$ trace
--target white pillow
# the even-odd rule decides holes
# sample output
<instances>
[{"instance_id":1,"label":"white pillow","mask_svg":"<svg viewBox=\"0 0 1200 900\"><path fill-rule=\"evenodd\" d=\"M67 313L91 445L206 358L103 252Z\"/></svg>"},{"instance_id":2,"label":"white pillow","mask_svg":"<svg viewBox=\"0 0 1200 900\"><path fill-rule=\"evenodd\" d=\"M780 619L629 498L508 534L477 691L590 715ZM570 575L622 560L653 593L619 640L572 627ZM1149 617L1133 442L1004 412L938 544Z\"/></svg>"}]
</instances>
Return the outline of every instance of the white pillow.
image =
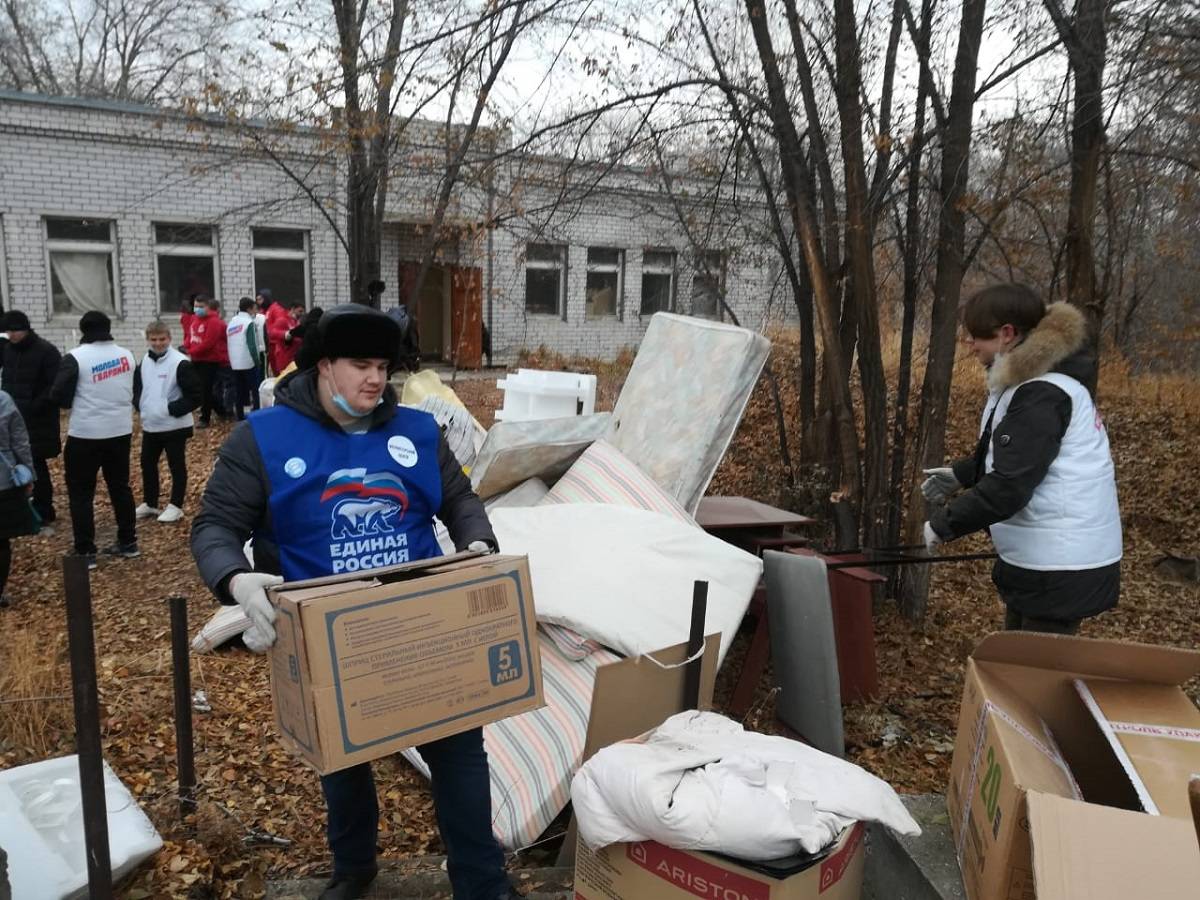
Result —
<instances>
[{"instance_id":1,"label":"white pillow","mask_svg":"<svg viewBox=\"0 0 1200 900\"><path fill-rule=\"evenodd\" d=\"M762 562L758 558L670 516L640 509L602 504L571 504L493 510L490 516L499 544L505 553L529 555L535 604L539 621L562 625L626 655L638 655L688 640L694 580L709 581L706 633L721 632L720 657L727 651L761 576Z\"/></svg>"}]
</instances>

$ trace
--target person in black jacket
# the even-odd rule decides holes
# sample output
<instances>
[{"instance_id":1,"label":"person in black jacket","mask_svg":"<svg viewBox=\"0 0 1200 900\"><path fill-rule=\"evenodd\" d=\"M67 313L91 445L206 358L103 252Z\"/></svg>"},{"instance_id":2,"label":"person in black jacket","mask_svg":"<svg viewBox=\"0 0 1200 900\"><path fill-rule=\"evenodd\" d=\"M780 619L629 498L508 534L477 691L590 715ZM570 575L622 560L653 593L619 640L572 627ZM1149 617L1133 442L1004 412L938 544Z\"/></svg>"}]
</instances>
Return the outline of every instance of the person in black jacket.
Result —
<instances>
[{"instance_id":1,"label":"person in black jacket","mask_svg":"<svg viewBox=\"0 0 1200 900\"><path fill-rule=\"evenodd\" d=\"M49 396L62 358L59 349L32 330L26 313L12 309L3 319L4 330L8 330L9 342L0 345L0 387L12 397L25 423L29 436L36 478L33 491L33 504L44 525L54 522L57 516L53 500L53 487L47 461L61 454L60 419L59 409Z\"/></svg>"},{"instance_id":2,"label":"person in black jacket","mask_svg":"<svg viewBox=\"0 0 1200 900\"><path fill-rule=\"evenodd\" d=\"M989 398L983 413L979 439L974 454L947 467L927 470L922 492L931 502L949 501L934 511L924 528L927 548L987 528L999 556L992 572L994 582L1007 608L1005 628L1074 634L1081 620L1116 606L1119 596L1122 535L1114 470L1107 435L1088 386L1095 383L1097 362L1086 346L1087 328L1082 312L1067 303L1045 304L1030 287L1004 283L978 292L964 306L963 321L971 350L988 371Z\"/></svg>"},{"instance_id":3,"label":"person in black jacket","mask_svg":"<svg viewBox=\"0 0 1200 900\"><path fill-rule=\"evenodd\" d=\"M386 314L354 303L330 309L307 333L294 374L277 384L274 407L260 411L235 428L222 447L193 524L190 545L202 577L223 604L239 603L252 623L242 637L248 649L264 653L275 641L274 616L265 590L278 583L440 555L431 525L434 514L444 522L457 549L496 550L496 540L484 509L431 415L399 405L387 378L396 361L399 329ZM503 853L492 833L488 766L480 727L420 747L430 769L435 810L447 852L448 872L457 900L497 900L514 896L503 869ZM328 813L328 838L333 857L333 877L321 897L330 900L363 896L376 873L377 795L369 763L321 777ZM339 505L349 499L405 510L402 516L384 512L372 548L347 551L340 541L330 544L331 524L339 523ZM242 549L247 538L253 540L253 571Z\"/></svg>"}]
</instances>

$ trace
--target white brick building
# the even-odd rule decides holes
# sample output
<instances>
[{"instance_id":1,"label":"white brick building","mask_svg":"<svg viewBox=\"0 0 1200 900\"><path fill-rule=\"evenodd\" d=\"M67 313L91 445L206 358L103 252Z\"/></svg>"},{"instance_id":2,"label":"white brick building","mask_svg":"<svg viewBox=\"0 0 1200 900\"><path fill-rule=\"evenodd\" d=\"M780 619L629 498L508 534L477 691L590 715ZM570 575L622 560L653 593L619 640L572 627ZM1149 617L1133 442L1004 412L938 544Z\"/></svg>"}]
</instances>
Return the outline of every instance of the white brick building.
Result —
<instances>
[{"instance_id":1,"label":"white brick building","mask_svg":"<svg viewBox=\"0 0 1200 900\"><path fill-rule=\"evenodd\" d=\"M217 296L230 316L240 297L269 286L278 300L303 295L308 305L330 306L350 299L347 258L332 222L343 224L344 171L318 134L243 127L132 105L0 92L0 302L28 313L35 329L64 348L73 345L79 315L88 308L108 309L117 338L138 350L144 324L159 314L174 324L181 296L194 291ZM742 324L758 329L770 315L777 272L757 235L762 217L757 205L733 207L669 199L656 180L632 170L567 169L560 161L505 156L491 171L491 191L470 182L456 193L446 221L458 228L457 239L442 245L419 298L408 297L437 188L438 155L435 136L417 150L410 143L394 168L383 241L384 306L404 298L419 318L424 351L469 365L478 357L479 324L489 326L494 363L511 363L522 349L546 346L559 352L606 358L638 343L651 312L662 307L690 314L720 315L717 294L722 294ZM710 188L698 181L676 187L699 198ZM269 143L278 160L267 159L260 146ZM756 220L744 226L747 208Z\"/></svg>"}]
</instances>

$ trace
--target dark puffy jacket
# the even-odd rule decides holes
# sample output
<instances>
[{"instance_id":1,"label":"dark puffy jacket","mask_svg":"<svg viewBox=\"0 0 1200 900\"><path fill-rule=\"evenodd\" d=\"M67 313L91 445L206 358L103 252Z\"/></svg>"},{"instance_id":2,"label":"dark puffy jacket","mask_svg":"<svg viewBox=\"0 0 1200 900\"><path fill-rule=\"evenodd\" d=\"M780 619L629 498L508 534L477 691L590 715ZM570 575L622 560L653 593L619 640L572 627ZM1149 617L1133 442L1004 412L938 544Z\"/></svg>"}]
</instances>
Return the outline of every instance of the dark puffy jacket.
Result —
<instances>
[{"instance_id":1,"label":"dark puffy jacket","mask_svg":"<svg viewBox=\"0 0 1200 900\"><path fill-rule=\"evenodd\" d=\"M220 449L218 459L207 484L191 532L191 549L202 577L222 603L233 603L226 586L233 574L251 570L242 548L255 530L270 530L269 483L256 439L247 421L238 425ZM439 441L439 464L442 480L442 504L437 516L446 526L457 550L463 550L473 541L485 541L494 548L498 544L482 504L443 437ZM340 427L325 413L318 400L314 371L300 371L277 385L275 402L292 408L334 430ZM280 574L278 547L264 539L256 539L254 546L255 571ZM397 399L390 385L384 390L383 403L371 414L371 430L385 425L394 415Z\"/></svg>"},{"instance_id":2,"label":"dark puffy jacket","mask_svg":"<svg viewBox=\"0 0 1200 900\"><path fill-rule=\"evenodd\" d=\"M59 409L49 396L60 364L61 354L53 344L31 331L19 344L8 341L0 343L0 387L13 398L29 432L30 444L35 458L48 458L56 456L61 452Z\"/></svg>"},{"instance_id":3,"label":"dark puffy jacket","mask_svg":"<svg viewBox=\"0 0 1200 900\"><path fill-rule=\"evenodd\" d=\"M1004 418L983 430L973 454L952 464L955 477L966 490L932 513L928 523L944 541L985 529L1011 517L1026 506L1057 456L1073 412L1071 397L1055 384L1034 380L1049 372L1063 373L1084 385L1095 384L1098 360L1086 347L1086 324L1081 312L1064 303L1055 303L1025 341L994 364L989 373L989 387L996 392L1017 386ZM1098 614L1117 605L1120 585L1120 562L1094 569L1044 571L1025 569L998 559L993 570L993 580L1007 605L1028 616L1061 620L1074 620ZM985 472L988 449L993 453L993 471Z\"/></svg>"}]
</instances>

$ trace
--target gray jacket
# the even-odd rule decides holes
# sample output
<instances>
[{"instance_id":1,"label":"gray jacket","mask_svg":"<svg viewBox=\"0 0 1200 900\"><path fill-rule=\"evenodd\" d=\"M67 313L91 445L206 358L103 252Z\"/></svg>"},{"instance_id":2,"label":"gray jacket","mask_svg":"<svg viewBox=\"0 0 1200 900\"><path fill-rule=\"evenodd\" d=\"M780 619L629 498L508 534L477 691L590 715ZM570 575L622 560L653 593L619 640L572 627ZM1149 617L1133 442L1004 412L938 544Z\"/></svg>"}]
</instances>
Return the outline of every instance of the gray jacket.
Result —
<instances>
[{"instance_id":1,"label":"gray jacket","mask_svg":"<svg viewBox=\"0 0 1200 900\"><path fill-rule=\"evenodd\" d=\"M16 486L13 480L13 467L18 464L22 464L30 468L32 474L33 461L27 428L14 400L8 393L0 391L0 490L8 490Z\"/></svg>"},{"instance_id":2,"label":"gray jacket","mask_svg":"<svg viewBox=\"0 0 1200 900\"><path fill-rule=\"evenodd\" d=\"M223 445L202 497L200 510L193 522L190 544L202 578L222 603L234 603L227 589L232 575L251 570L242 548L253 532L272 533L269 504L270 486L257 443L248 421L238 425ZM495 549L498 544L482 504L443 437L439 441L439 464L442 480L442 504L436 516L446 525L456 548L461 550L474 541L485 541ZM275 402L292 408L330 428L340 428L324 411L317 396L315 373L310 370L297 373L276 385ZM254 540L254 570L274 574L281 573L277 546L260 536ZM395 415L396 394L389 385L383 395L384 402L371 414L370 429L382 427Z\"/></svg>"}]
</instances>

